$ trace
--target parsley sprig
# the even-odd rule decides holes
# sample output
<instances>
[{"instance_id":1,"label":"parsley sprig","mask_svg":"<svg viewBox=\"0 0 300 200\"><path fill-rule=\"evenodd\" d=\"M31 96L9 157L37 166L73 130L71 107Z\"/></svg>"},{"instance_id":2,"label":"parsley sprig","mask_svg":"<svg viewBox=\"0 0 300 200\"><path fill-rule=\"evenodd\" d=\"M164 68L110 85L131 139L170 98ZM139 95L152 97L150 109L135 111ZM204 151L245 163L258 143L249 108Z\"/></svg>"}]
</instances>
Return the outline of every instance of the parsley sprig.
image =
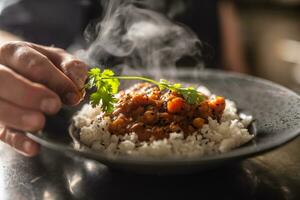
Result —
<instances>
[{"instance_id":1,"label":"parsley sprig","mask_svg":"<svg viewBox=\"0 0 300 200\"><path fill-rule=\"evenodd\" d=\"M135 76L115 76L114 72L108 69L102 71L98 68L92 68L88 73L89 79L87 85L86 83L86 88L91 89L95 88L95 92L91 94L90 98L90 102L93 107L100 105L103 111L109 113L113 111L114 105L117 101L114 95L118 93L120 84L120 80L139 80L149 82L158 86L162 90L168 89L166 90L174 91L182 95L186 101L190 104L195 104L205 100L205 96L197 91L194 87L182 87L182 85L178 83L173 84L168 81L163 79L159 82L145 77Z\"/></svg>"}]
</instances>

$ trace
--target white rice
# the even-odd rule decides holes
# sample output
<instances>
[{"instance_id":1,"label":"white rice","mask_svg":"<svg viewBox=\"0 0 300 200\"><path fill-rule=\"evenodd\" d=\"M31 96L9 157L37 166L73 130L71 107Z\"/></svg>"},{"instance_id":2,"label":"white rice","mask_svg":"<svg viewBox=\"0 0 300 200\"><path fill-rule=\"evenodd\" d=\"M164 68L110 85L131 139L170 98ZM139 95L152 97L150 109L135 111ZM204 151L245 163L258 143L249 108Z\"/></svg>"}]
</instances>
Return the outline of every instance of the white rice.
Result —
<instances>
[{"instance_id":1,"label":"white rice","mask_svg":"<svg viewBox=\"0 0 300 200\"><path fill-rule=\"evenodd\" d=\"M126 134L125 136L121 136L111 135L108 130L108 125L110 122L110 118L104 115L100 107L93 108L87 104L77 114L73 119L76 127L80 129L80 141L87 146L96 151L112 154L122 154L136 156L150 156L154 157L181 156L187 157L196 156L201 156L227 152L246 143L252 139L254 135L249 134L247 127L252 122L252 116L242 114L238 115L236 106L234 102L226 99L226 106L222 117L219 124L218 120L209 119L208 124L205 124L202 128L186 138L183 137L183 133L171 133L169 139L157 140L151 140L147 142L139 142L135 133ZM210 91L205 88L201 88L201 90L205 89L206 95Z\"/></svg>"}]
</instances>

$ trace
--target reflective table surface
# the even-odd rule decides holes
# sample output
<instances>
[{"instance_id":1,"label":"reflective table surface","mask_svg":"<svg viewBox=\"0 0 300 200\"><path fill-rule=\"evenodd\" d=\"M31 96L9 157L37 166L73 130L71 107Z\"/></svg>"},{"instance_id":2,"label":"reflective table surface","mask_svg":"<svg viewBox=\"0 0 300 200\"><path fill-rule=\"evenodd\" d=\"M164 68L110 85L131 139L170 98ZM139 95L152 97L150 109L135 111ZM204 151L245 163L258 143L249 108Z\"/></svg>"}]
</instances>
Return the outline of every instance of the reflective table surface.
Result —
<instances>
[{"instance_id":1,"label":"reflective table surface","mask_svg":"<svg viewBox=\"0 0 300 200\"><path fill-rule=\"evenodd\" d=\"M6 200L75 199L149 199L187 199L191 198L202 199L270 199L274 200L279 199L300 199L300 137L290 143L278 149L263 155L225 166L209 171L202 172L197 174L170 176L150 176L124 173L116 171L112 171L103 165L96 162L82 159L78 157L71 157L59 154L51 150L46 149L42 149L40 155L34 158L26 158L16 153L4 144L0 143L0 200Z\"/></svg>"}]
</instances>

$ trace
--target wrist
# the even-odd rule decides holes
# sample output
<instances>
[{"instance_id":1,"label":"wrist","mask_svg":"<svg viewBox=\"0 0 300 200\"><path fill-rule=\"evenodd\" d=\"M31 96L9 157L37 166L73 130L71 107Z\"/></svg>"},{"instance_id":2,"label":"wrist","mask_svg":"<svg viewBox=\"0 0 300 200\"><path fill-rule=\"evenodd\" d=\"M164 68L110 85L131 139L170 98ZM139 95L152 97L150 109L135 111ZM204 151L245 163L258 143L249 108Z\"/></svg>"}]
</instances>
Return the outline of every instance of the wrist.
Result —
<instances>
[{"instance_id":1,"label":"wrist","mask_svg":"<svg viewBox=\"0 0 300 200\"><path fill-rule=\"evenodd\" d=\"M5 31L0 30L0 44L11 41L20 41L24 40L22 38L17 36Z\"/></svg>"}]
</instances>

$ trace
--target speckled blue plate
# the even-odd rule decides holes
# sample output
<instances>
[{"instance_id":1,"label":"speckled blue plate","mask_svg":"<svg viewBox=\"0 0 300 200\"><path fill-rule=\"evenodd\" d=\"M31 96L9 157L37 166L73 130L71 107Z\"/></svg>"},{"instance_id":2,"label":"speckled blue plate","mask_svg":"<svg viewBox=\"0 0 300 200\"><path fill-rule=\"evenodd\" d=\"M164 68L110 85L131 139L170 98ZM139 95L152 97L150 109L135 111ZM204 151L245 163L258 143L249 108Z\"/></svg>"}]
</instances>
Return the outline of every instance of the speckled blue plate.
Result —
<instances>
[{"instance_id":1,"label":"speckled blue plate","mask_svg":"<svg viewBox=\"0 0 300 200\"><path fill-rule=\"evenodd\" d=\"M251 127L251 133L257 136L250 142L242 146L227 153L202 157L185 158L179 159L170 158L166 159L144 158L136 158L128 156L109 157L109 156L89 150L77 150L73 148L73 140L68 133L68 129L71 123L71 118L76 109L68 110L64 109L57 115L48 119L45 130L38 134L25 133L32 139L46 147L70 155L76 155L91 159L96 160L112 168L142 173L161 174L189 173L221 166L225 164L259 154L276 148L286 143L300 134L300 97L295 93L286 88L272 82L249 76L239 74L220 71L208 70L198 72L186 71L177 71L176 76L166 75L166 78L176 80L179 82L187 82L206 86L214 93L235 101L239 110L247 114L251 114L255 120Z\"/></svg>"}]
</instances>

